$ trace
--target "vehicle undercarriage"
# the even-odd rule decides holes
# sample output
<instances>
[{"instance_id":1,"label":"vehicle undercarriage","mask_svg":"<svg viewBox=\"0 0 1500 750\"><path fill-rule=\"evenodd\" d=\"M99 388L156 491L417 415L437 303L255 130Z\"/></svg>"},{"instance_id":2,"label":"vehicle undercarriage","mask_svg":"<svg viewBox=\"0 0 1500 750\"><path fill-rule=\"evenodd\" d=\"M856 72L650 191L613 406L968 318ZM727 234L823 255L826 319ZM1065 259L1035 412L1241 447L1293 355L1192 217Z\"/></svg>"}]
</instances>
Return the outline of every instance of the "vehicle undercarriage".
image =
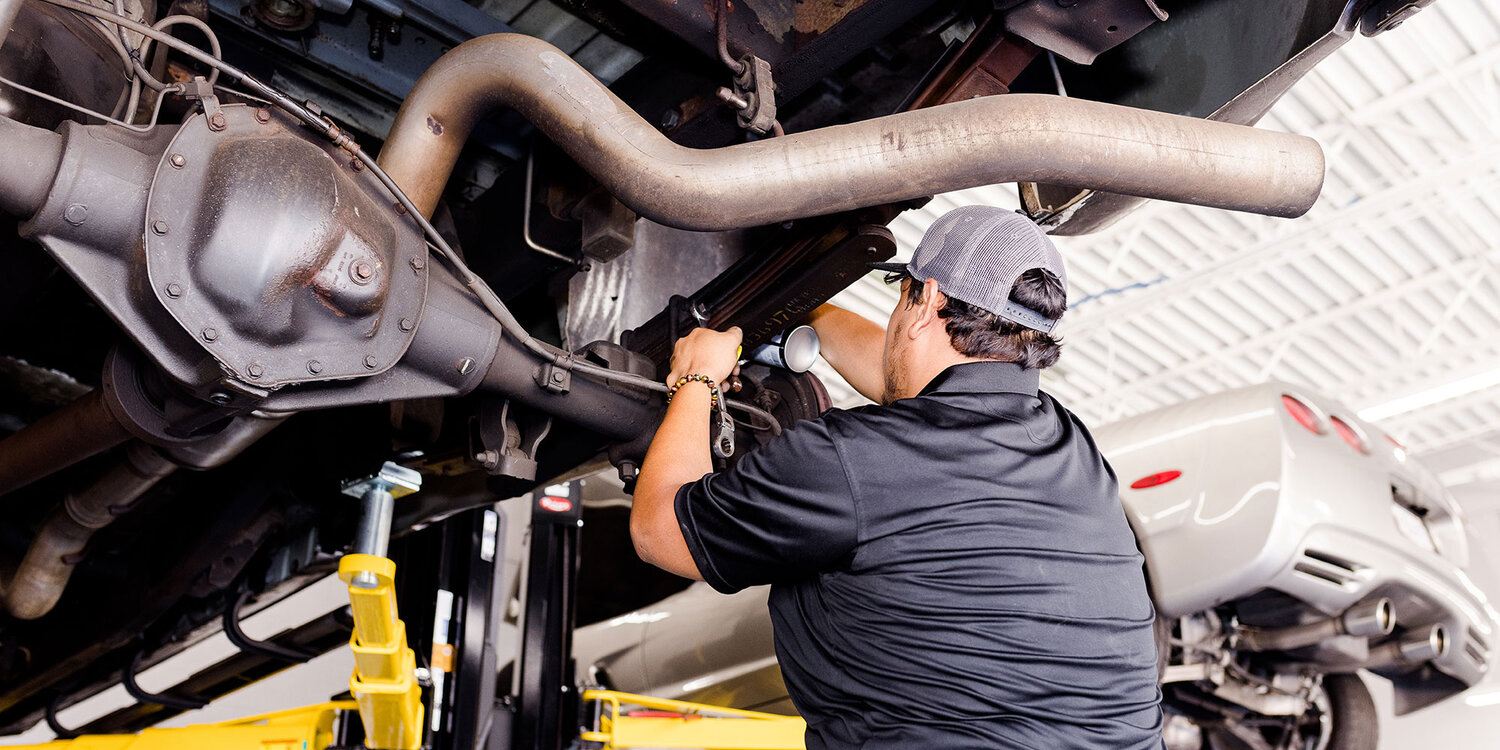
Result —
<instances>
[{"instance_id":1,"label":"vehicle undercarriage","mask_svg":"<svg viewBox=\"0 0 1500 750\"><path fill-rule=\"evenodd\" d=\"M1058 233L1095 231L1147 198L1290 216L1306 211L1322 186L1322 153L1312 140L1250 127L1302 72L1352 36L1388 30L1426 2L1049 2L587 2L258 0L94 4L72 0L0 0L0 212L7 269L0 309L0 454L0 560L6 560L0 628L0 732L17 732L153 663L330 572L353 537L355 507L338 487L393 460L425 474L424 491L397 505L395 558L415 560L438 520L611 464L629 487L662 407L660 378L674 339L696 325L742 327L748 348L767 340L897 251L885 223L932 194L970 186L1018 181L1029 214ZM737 454L829 406L813 377L750 367L735 402ZM348 623L333 615L276 640L292 656L250 653L190 686L208 698L346 640ZM149 725L195 702L160 696L72 730L117 732ZM631 567L585 548L584 562L627 588ZM648 593L620 594L617 613L652 600ZM1215 31L1228 23L1246 31L1228 43ZM625 534L616 518L594 533Z\"/></svg>"}]
</instances>

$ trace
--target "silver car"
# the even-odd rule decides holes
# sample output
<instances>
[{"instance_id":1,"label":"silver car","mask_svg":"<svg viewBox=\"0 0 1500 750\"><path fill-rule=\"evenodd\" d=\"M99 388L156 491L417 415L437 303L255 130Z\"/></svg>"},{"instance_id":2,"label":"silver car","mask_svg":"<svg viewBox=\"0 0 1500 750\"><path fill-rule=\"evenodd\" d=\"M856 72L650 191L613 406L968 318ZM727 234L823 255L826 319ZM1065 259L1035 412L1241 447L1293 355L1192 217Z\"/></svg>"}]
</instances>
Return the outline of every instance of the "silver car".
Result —
<instances>
[{"instance_id":1,"label":"silver car","mask_svg":"<svg viewBox=\"0 0 1500 750\"><path fill-rule=\"evenodd\" d=\"M1366 668L1394 682L1397 713L1406 713L1460 692L1485 674L1500 617L1464 572L1469 560L1462 511L1448 492L1393 439L1336 402L1287 383L1268 383L1189 401L1099 428L1093 434L1120 480L1121 498L1142 549L1157 611L1168 750L1298 748L1302 750L1366 750L1377 745L1374 706L1356 671ZM697 584L650 607L580 629L574 642L578 662L596 681L624 690L760 710L793 711L776 666L763 588L725 597Z\"/></svg>"}]
</instances>

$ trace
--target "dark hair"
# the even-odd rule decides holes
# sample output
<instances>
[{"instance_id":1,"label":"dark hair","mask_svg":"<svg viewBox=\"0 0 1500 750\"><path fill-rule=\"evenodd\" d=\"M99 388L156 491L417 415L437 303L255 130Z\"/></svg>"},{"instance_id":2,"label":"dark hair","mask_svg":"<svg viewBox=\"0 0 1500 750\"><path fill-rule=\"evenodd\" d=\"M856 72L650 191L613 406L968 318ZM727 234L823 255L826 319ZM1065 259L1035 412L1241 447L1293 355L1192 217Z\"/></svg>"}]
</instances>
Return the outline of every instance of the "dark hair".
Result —
<instances>
[{"instance_id":1,"label":"dark hair","mask_svg":"<svg viewBox=\"0 0 1500 750\"><path fill-rule=\"evenodd\" d=\"M1016 362L1027 369L1043 369L1054 365L1060 356L1061 342L1059 337L1022 326L950 296L937 315L947 321L945 327L955 350L968 357ZM1023 272L1013 287L1009 299L1049 318L1058 319L1066 310L1066 291L1058 278L1048 270L1037 268ZM887 283L911 279L913 283L907 288L905 304L909 306L921 304L924 286L905 272L895 272L886 276Z\"/></svg>"}]
</instances>

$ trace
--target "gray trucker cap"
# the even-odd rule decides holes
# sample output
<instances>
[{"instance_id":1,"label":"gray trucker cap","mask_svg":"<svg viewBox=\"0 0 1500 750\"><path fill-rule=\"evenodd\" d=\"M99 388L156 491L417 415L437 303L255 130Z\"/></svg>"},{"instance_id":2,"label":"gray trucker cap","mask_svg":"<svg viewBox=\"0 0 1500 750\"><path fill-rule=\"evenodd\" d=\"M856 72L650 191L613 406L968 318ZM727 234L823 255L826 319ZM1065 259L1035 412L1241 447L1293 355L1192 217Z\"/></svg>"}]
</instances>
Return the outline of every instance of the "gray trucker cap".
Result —
<instances>
[{"instance_id":1,"label":"gray trucker cap","mask_svg":"<svg viewBox=\"0 0 1500 750\"><path fill-rule=\"evenodd\" d=\"M1066 277L1061 255L1046 234L1028 218L1013 211L987 206L976 205L954 209L934 222L920 241L909 263L871 263L869 267L889 272L906 272L919 281L934 279L944 294L981 308L1017 324L1046 333L1051 332L1058 321L1008 299L1016 281L1025 271L1040 267L1057 276L1066 290Z\"/></svg>"}]
</instances>

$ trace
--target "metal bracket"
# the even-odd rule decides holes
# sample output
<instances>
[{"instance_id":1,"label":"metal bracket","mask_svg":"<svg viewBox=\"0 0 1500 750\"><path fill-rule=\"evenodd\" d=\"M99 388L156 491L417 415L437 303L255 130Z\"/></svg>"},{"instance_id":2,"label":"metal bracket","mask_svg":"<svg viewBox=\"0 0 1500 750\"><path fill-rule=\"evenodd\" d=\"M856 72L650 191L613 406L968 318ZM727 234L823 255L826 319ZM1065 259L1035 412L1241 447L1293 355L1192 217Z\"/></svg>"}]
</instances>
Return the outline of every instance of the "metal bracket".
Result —
<instances>
[{"instance_id":1,"label":"metal bracket","mask_svg":"<svg viewBox=\"0 0 1500 750\"><path fill-rule=\"evenodd\" d=\"M571 388L571 370L553 363L546 363L537 371L536 378L539 385L550 393L559 394L567 394ZM570 354L568 361L572 359Z\"/></svg>"},{"instance_id":2,"label":"metal bracket","mask_svg":"<svg viewBox=\"0 0 1500 750\"><path fill-rule=\"evenodd\" d=\"M719 89L719 98L737 109L738 125L759 135L771 133L777 128L777 109L775 97L775 87L770 64L761 58L751 55L740 58L741 71L733 80L733 90Z\"/></svg>"},{"instance_id":3,"label":"metal bracket","mask_svg":"<svg viewBox=\"0 0 1500 750\"><path fill-rule=\"evenodd\" d=\"M512 413L510 400L488 401L481 407L479 429L483 449L474 455L490 475L514 477L523 480L535 480L538 469L537 453L541 443L549 433L552 425L551 417L534 418L523 425Z\"/></svg>"},{"instance_id":4,"label":"metal bracket","mask_svg":"<svg viewBox=\"0 0 1500 750\"><path fill-rule=\"evenodd\" d=\"M346 481L341 487L342 494L362 499L366 493L372 489L379 489L390 493L393 498L400 498L414 493L420 490L422 482L421 474L416 470L387 461L382 466L378 473L369 477Z\"/></svg>"},{"instance_id":5,"label":"metal bracket","mask_svg":"<svg viewBox=\"0 0 1500 750\"><path fill-rule=\"evenodd\" d=\"M200 101L209 129L216 132L224 130L227 126L227 119L221 110L219 101L214 92L214 87L204 78L196 75L192 80L184 84L182 95L185 99Z\"/></svg>"}]
</instances>

